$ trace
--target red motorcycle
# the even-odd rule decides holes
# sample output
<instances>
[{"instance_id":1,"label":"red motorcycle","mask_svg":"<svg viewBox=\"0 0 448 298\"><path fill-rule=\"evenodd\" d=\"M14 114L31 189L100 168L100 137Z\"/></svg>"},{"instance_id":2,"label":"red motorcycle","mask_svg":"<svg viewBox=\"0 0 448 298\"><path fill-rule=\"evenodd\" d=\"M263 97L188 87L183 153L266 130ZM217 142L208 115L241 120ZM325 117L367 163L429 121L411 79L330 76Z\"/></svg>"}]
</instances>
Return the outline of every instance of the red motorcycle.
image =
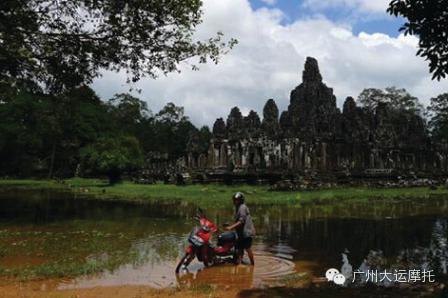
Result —
<instances>
[{"instance_id":1,"label":"red motorcycle","mask_svg":"<svg viewBox=\"0 0 448 298\"><path fill-rule=\"evenodd\" d=\"M200 208L195 218L199 221L199 227L195 227L190 234L188 238L189 245L185 250L185 254L176 267L176 273L179 273L182 268L187 269L188 265L195 259L195 257L207 267L213 265L231 261L231 262L235 262L236 258L236 253L235 246L237 238L236 233L232 231L221 233L218 236L217 246L213 246L210 241L214 233L218 232L217 226L211 221L207 219L203 211Z\"/></svg>"}]
</instances>

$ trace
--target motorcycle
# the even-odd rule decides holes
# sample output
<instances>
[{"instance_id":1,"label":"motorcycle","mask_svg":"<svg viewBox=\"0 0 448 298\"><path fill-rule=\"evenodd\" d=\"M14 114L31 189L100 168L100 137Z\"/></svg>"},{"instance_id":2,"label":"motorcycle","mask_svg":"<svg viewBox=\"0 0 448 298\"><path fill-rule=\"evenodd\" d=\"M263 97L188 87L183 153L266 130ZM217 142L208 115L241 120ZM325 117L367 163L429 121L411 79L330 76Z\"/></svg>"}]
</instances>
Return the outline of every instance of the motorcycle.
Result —
<instances>
[{"instance_id":1,"label":"motorcycle","mask_svg":"<svg viewBox=\"0 0 448 298\"><path fill-rule=\"evenodd\" d=\"M207 267L217 264L228 262L235 262L237 258L235 246L237 238L237 234L233 231L219 233L216 247L210 242L213 234L218 232L218 227L210 220L206 217L203 210L199 209L195 218L199 221L199 227L195 227L189 235L188 240L189 244L185 251L184 255L176 267L176 273L179 273L181 269L187 269L188 265L195 259L195 257Z\"/></svg>"}]
</instances>

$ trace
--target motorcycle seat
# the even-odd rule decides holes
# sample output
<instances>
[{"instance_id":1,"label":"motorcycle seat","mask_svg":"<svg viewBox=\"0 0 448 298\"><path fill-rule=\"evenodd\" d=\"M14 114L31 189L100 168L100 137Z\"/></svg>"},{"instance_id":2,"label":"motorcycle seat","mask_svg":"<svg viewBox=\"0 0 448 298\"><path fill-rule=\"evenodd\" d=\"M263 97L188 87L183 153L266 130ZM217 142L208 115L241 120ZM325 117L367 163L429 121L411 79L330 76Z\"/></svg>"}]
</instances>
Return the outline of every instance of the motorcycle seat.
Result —
<instances>
[{"instance_id":1,"label":"motorcycle seat","mask_svg":"<svg viewBox=\"0 0 448 298\"><path fill-rule=\"evenodd\" d=\"M235 232L231 231L227 231L229 232L224 232L219 235L218 238L219 240L224 241L235 241L237 237Z\"/></svg>"}]
</instances>

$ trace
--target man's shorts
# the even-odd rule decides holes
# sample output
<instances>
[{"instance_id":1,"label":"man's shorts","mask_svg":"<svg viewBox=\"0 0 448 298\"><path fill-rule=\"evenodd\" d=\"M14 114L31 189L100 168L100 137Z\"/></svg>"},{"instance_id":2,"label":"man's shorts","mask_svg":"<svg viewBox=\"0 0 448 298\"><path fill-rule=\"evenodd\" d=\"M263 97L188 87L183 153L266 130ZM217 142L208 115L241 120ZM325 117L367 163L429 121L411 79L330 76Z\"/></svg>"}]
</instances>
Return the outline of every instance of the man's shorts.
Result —
<instances>
[{"instance_id":1,"label":"man's shorts","mask_svg":"<svg viewBox=\"0 0 448 298\"><path fill-rule=\"evenodd\" d=\"M235 247L237 248L235 249L250 249L252 245L252 237L246 237L244 238L239 238L236 243Z\"/></svg>"}]
</instances>

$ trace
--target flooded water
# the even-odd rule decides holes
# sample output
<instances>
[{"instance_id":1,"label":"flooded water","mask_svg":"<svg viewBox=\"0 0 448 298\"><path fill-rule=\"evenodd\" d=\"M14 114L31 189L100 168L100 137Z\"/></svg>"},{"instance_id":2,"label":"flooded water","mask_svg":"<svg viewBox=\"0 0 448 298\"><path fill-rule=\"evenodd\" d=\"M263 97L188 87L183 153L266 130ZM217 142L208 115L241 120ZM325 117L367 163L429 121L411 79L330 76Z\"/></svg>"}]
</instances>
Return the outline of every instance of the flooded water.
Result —
<instances>
[{"instance_id":1,"label":"flooded water","mask_svg":"<svg viewBox=\"0 0 448 298\"><path fill-rule=\"evenodd\" d=\"M254 248L256 255L256 267L223 265L205 269L198 261L191 264L189 272L176 277L174 270L186 244L186 237L194 225L195 207L188 205L153 203L144 205L113 201L86 200L69 194L55 193L11 193L0 195L0 273L6 274L22 271L38 276L74 274L80 277L61 281L57 287L61 289L87 288L101 286L142 285L161 288L179 285L187 286L205 284L246 288L282 285L292 278L307 276L311 278L324 276L326 269L348 267L354 269L433 269L437 277L447 273L448 249L448 199L434 198L415 200L376 201L367 203L333 202L329 204L281 207L271 206L257 206L248 202L253 215L258 234L254 241ZM232 220L232 210L207 210L209 218L219 225ZM106 268L97 274L96 265Z\"/></svg>"}]
</instances>

